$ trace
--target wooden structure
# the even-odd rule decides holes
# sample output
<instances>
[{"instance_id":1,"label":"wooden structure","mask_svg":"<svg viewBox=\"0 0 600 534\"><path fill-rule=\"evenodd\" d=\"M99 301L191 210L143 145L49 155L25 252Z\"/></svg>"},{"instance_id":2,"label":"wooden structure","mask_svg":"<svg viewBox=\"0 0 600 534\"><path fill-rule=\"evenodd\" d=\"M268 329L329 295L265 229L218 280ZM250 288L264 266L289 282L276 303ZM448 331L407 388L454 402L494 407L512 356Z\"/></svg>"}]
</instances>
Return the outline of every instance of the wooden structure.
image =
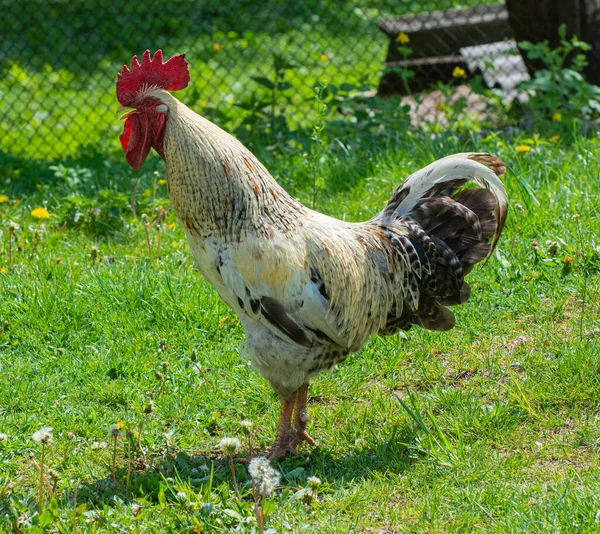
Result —
<instances>
[{"instance_id":1,"label":"wooden structure","mask_svg":"<svg viewBox=\"0 0 600 534\"><path fill-rule=\"evenodd\" d=\"M469 75L483 70L484 64L500 62L505 69L511 66L515 72L506 71L494 77L484 75L484 80L489 83L492 78L494 83L504 88L514 88L514 83L543 66L540 62L531 61L522 53L524 62L508 62L488 51L493 50L489 45L513 38L517 41L528 40L536 42L547 39L555 47L558 43L558 29L561 24L567 24L567 36L576 35L582 40L592 44L593 49L588 55L589 65L584 73L589 81L600 85L600 0L506 0L506 4L483 5L463 10L447 10L383 20L377 25L390 38L386 61L386 69L379 83L378 94L383 95L408 93L399 69L409 69L414 75L409 81L410 91L417 93L427 88L435 81L450 82L453 78L454 69L459 66ZM478 61L468 52L469 46L483 52L482 58ZM402 46L410 46L412 52L407 56L403 55ZM401 34L406 34L410 41L407 45L402 43Z\"/></svg>"},{"instance_id":2,"label":"wooden structure","mask_svg":"<svg viewBox=\"0 0 600 534\"><path fill-rule=\"evenodd\" d=\"M468 67L460 52L460 48L487 44L501 41L513 36L508 20L508 13L504 5L483 5L471 9L439 11L393 19L387 19L380 22L379 27L390 39L386 61L386 71L382 77L378 89L378 94L383 95L397 93L406 94L405 85L399 73L394 71L394 67L407 68L415 74L409 81L411 91L418 92L426 88L435 80L446 82L452 80L455 67L459 66L469 73ZM404 57L401 51L402 44L397 37L402 33L410 38L409 46L413 50L409 57Z\"/></svg>"},{"instance_id":3,"label":"wooden structure","mask_svg":"<svg viewBox=\"0 0 600 534\"><path fill-rule=\"evenodd\" d=\"M575 35L581 40L592 45L592 50L587 54L588 64L583 73L588 82L600 85L600 0L506 0L509 22L517 42L525 40L536 42L548 40L551 47L559 46L558 29L563 23L566 27L566 33L567 37ZM525 55L524 60L530 74L543 67L543 63L539 60L529 60Z\"/></svg>"}]
</instances>

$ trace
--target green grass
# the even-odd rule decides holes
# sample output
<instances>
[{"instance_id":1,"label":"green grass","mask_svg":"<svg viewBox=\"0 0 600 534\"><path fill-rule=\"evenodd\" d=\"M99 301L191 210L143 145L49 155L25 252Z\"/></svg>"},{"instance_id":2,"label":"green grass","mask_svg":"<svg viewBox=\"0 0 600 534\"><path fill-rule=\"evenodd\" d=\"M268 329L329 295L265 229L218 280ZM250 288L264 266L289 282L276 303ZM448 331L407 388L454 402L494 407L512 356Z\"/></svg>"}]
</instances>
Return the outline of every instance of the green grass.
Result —
<instances>
[{"instance_id":1,"label":"green grass","mask_svg":"<svg viewBox=\"0 0 600 534\"><path fill-rule=\"evenodd\" d=\"M364 219L379 210L401 177L442 155L471 149L495 151L511 168L505 179L512 206L504 235L492 260L469 275L474 297L457 309L457 327L446 334L415 329L401 336L374 339L335 371L315 379L309 393L309 429L319 445L279 464L284 480L268 504L267 526L279 532L598 532L600 426L597 421L600 387L599 244L600 146L597 139L535 145L531 152L515 153L514 143L494 136L484 139L394 134L380 140L350 139L343 150L332 138L318 170L326 177L317 208L350 221ZM3 174L10 177L9 202L1 202L0 293L0 431L8 436L0 445L0 531L10 532L15 520L26 532L41 532L37 510L38 475L30 455L40 460L40 448L30 436L43 425L54 428L55 507L43 517L49 530L68 533L72 527L75 490L79 508L77 529L92 532L222 532L255 530L248 477L243 464L235 467L244 501L235 498L228 462L216 448L221 437L241 435L239 420L254 421L254 450L263 452L273 439L280 404L266 382L237 357L243 332L236 318L194 268L182 231L170 210L165 185L157 185L155 208L169 210L162 228L162 260L149 260L144 225L132 218L129 203L136 182L121 161L84 160L50 171L43 165L7 159L0 161ZM300 153L261 152L262 157L281 182L305 202L311 199L311 171ZM140 436L149 461L145 466L134 446L131 480L127 488L127 439L118 438L116 484L113 489L111 426L120 421L135 430L150 399L156 404ZM141 174L136 201L137 214L152 212L152 170L163 165L153 158ZM42 226L29 216L32 208L45 205L51 215L34 252L34 235ZM310 505L295 496L312 474L323 480ZM20 224L11 266L8 257L8 220ZM194 348L208 383L190 359ZM158 369L165 379L161 388L154 373ZM150 230L156 254L156 230ZM21 187L37 181L40 188Z\"/></svg>"}]
</instances>

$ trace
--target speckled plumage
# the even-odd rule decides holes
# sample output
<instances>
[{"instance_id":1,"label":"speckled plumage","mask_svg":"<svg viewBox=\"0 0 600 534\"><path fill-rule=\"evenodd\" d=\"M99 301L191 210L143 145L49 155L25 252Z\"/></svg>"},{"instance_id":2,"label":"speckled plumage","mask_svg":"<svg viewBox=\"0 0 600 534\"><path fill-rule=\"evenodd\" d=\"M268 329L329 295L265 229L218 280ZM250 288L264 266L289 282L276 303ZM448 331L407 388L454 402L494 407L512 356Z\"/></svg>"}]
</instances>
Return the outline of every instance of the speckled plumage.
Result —
<instances>
[{"instance_id":1,"label":"speckled plumage","mask_svg":"<svg viewBox=\"0 0 600 534\"><path fill-rule=\"evenodd\" d=\"M198 268L239 316L247 337L241 352L285 400L320 371L342 361L377 333L387 335L416 324L426 328L444 330L454 326L454 316L446 306L462 303L470 296L463 276L491 251L502 229L506 215L507 198L499 178L505 170L501 160L486 154L459 154L437 161L407 179L394 193L388 204L377 217L362 223L343 222L306 208L281 188L254 155L230 135L186 107L164 90L154 89L148 93L169 107L163 148L170 199L183 225ZM480 186L476 189L465 189L467 181Z\"/></svg>"}]
</instances>

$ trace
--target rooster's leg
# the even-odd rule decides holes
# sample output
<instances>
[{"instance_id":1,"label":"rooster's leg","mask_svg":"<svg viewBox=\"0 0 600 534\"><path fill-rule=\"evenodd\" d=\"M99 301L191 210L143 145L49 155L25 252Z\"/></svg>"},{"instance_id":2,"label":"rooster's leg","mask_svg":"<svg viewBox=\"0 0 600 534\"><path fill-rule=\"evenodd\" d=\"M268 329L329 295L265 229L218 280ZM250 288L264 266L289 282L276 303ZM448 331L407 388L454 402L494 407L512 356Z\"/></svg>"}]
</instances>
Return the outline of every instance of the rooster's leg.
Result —
<instances>
[{"instance_id":1,"label":"rooster's leg","mask_svg":"<svg viewBox=\"0 0 600 534\"><path fill-rule=\"evenodd\" d=\"M308 419L306 412L307 394L309 385L307 382L296 391L296 400L294 418L294 425L296 432L294 439L294 445L298 445L303 441L307 442L314 447L316 444L313 438L306 431Z\"/></svg>"},{"instance_id":2,"label":"rooster's leg","mask_svg":"<svg viewBox=\"0 0 600 534\"><path fill-rule=\"evenodd\" d=\"M295 447L294 433L291 427L291 420L297 392L295 392L287 399L282 401L279 422L275 441L267 457L268 460L274 460L285 456L290 453L296 454Z\"/></svg>"}]
</instances>

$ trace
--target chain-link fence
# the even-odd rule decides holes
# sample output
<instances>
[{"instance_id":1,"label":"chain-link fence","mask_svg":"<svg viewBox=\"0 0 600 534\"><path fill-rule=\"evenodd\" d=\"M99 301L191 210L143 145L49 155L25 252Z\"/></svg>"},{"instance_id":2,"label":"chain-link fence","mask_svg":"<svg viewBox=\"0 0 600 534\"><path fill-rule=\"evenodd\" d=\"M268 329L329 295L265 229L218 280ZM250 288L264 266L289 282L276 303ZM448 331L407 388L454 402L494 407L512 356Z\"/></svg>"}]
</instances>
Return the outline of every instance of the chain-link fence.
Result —
<instances>
[{"instance_id":1,"label":"chain-link fence","mask_svg":"<svg viewBox=\"0 0 600 534\"><path fill-rule=\"evenodd\" d=\"M478 76L482 84L500 89L510 96L520 80L527 78L533 67L522 62L513 38L522 39L544 22L536 37L552 36L561 21L585 38L600 28L598 0L518 0L504 2L465 0L457 10L454 0L395 1L389 0L276 0L260 3L249 0L224 0L117 3L110 0L32 0L28 1L0 0L1 12L0 23L0 123L2 131L0 151L21 157L49 159L74 154L89 147L104 153L116 147L121 126L115 114L117 104L114 94L115 73L136 54L162 48L166 57L184 51L190 63L192 81L188 89L177 97L221 124L233 115L266 114L284 99L286 119L299 124L306 118L315 82L323 81L345 90L402 95L416 119L436 120L440 88L431 90L431 84ZM456 94L476 110L481 101L466 84L454 83ZM541 15L526 25L538 5Z\"/></svg>"}]
</instances>

